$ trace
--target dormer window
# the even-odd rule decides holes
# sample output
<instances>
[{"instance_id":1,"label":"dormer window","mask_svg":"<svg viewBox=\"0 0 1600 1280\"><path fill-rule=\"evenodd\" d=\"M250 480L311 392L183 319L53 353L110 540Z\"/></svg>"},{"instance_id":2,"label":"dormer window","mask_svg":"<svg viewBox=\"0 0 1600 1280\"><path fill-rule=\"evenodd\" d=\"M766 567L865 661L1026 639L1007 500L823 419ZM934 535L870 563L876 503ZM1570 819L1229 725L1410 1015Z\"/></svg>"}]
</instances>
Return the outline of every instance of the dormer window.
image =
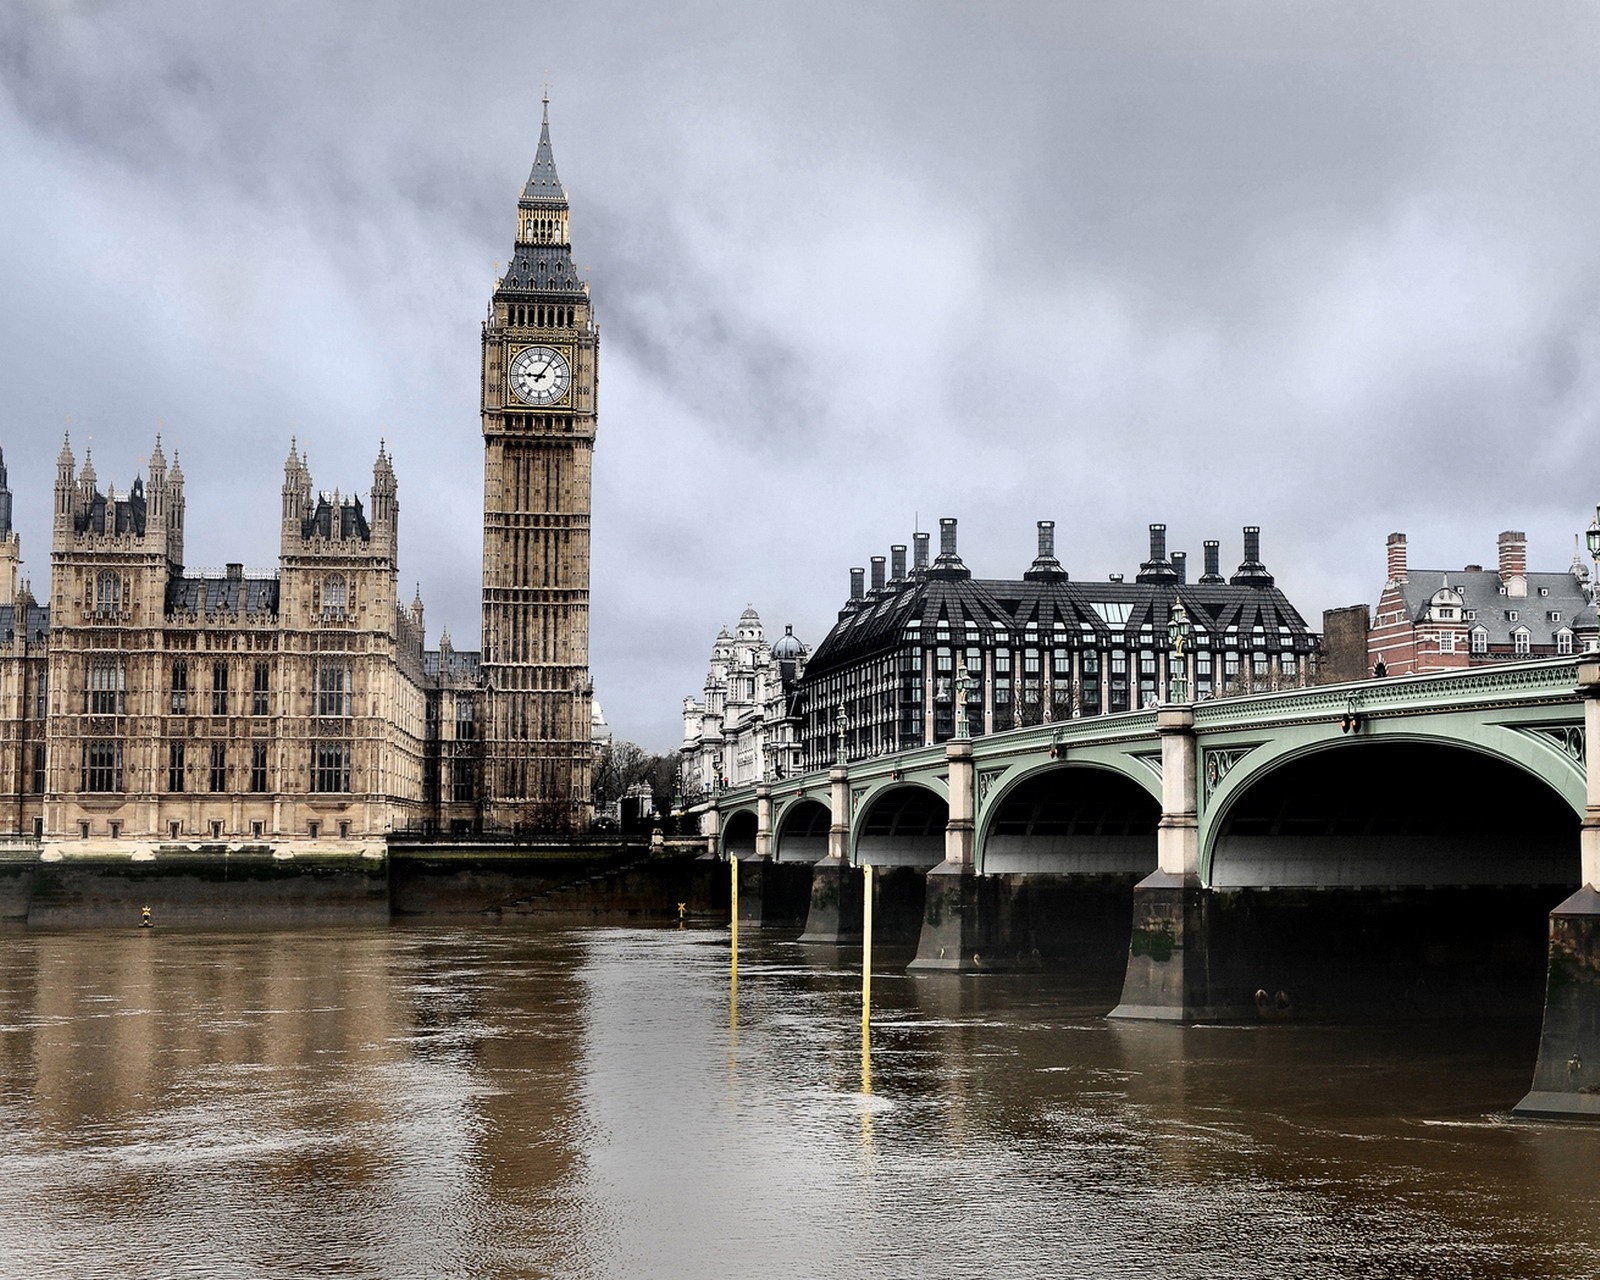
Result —
<instances>
[{"instance_id":1,"label":"dormer window","mask_svg":"<svg viewBox=\"0 0 1600 1280\"><path fill-rule=\"evenodd\" d=\"M1560 611L1550 611L1548 615L1548 620L1552 622L1561 622L1561 615Z\"/></svg>"},{"instance_id":2,"label":"dormer window","mask_svg":"<svg viewBox=\"0 0 1600 1280\"><path fill-rule=\"evenodd\" d=\"M1510 610L1506 611L1506 620L1514 622L1519 620L1519 612L1516 610Z\"/></svg>"},{"instance_id":3,"label":"dormer window","mask_svg":"<svg viewBox=\"0 0 1600 1280\"><path fill-rule=\"evenodd\" d=\"M1573 651L1573 633L1569 630L1563 628L1557 632L1555 637L1556 645L1556 652L1561 655L1570 655Z\"/></svg>"},{"instance_id":4,"label":"dormer window","mask_svg":"<svg viewBox=\"0 0 1600 1280\"><path fill-rule=\"evenodd\" d=\"M1487 632L1481 628L1474 628L1470 634L1470 653L1481 655L1487 653Z\"/></svg>"},{"instance_id":5,"label":"dormer window","mask_svg":"<svg viewBox=\"0 0 1600 1280\"><path fill-rule=\"evenodd\" d=\"M1518 628L1513 633L1514 653L1519 656L1528 656L1531 651L1531 635L1526 629Z\"/></svg>"},{"instance_id":6,"label":"dormer window","mask_svg":"<svg viewBox=\"0 0 1600 1280\"><path fill-rule=\"evenodd\" d=\"M1537 594L1541 597L1547 597L1549 593L1548 588L1544 587L1540 587Z\"/></svg>"}]
</instances>

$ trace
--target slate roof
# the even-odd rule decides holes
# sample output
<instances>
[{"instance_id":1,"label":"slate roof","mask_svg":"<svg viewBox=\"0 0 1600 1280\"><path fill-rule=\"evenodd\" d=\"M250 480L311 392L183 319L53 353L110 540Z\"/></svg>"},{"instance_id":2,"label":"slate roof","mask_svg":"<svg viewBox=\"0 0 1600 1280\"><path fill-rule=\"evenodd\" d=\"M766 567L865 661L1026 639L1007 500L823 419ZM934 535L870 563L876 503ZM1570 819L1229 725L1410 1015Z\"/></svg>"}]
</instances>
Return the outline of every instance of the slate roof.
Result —
<instances>
[{"instance_id":1,"label":"slate roof","mask_svg":"<svg viewBox=\"0 0 1600 1280\"><path fill-rule=\"evenodd\" d=\"M33 604L26 607L26 632L28 636L37 638L48 633L50 625L50 615L48 606ZM12 604L0 606L0 638L8 643L15 639L16 629L18 622L18 605Z\"/></svg>"},{"instance_id":2,"label":"slate roof","mask_svg":"<svg viewBox=\"0 0 1600 1280\"><path fill-rule=\"evenodd\" d=\"M279 607L279 581L275 578L256 578L196 575L172 577L167 584L165 610L168 615L187 614L210 616L229 614L258 615L276 615Z\"/></svg>"},{"instance_id":3,"label":"slate roof","mask_svg":"<svg viewBox=\"0 0 1600 1280\"><path fill-rule=\"evenodd\" d=\"M1499 573L1494 569L1470 570L1407 570L1407 580L1398 587L1411 622L1425 620L1432 596L1446 585L1461 593L1463 609L1477 615L1462 622L1467 631L1484 629L1489 646L1512 646L1514 629L1527 629L1532 645L1554 645L1557 631L1595 627L1600 621L1587 599L1582 585L1573 573L1527 573L1527 597L1501 595ZM1559 619L1551 620L1550 613L1559 613ZM1514 611L1519 616L1514 620L1507 616Z\"/></svg>"},{"instance_id":4,"label":"slate roof","mask_svg":"<svg viewBox=\"0 0 1600 1280\"><path fill-rule=\"evenodd\" d=\"M425 650L422 655L424 675L432 679L439 679L443 668L443 679L475 681L478 675L482 655L476 651L450 651L448 664L442 667L440 650Z\"/></svg>"},{"instance_id":5,"label":"slate roof","mask_svg":"<svg viewBox=\"0 0 1600 1280\"><path fill-rule=\"evenodd\" d=\"M545 98L540 137L535 158L521 197L523 203L533 203L567 205L567 198L556 171L549 133L548 110L548 98Z\"/></svg>"},{"instance_id":6,"label":"slate roof","mask_svg":"<svg viewBox=\"0 0 1600 1280\"><path fill-rule=\"evenodd\" d=\"M327 494L321 494L316 507L309 518L302 521L302 536L307 537L320 537L326 539L356 539L370 541L371 531L359 498L353 497L331 502Z\"/></svg>"},{"instance_id":7,"label":"slate roof","mask_svg":"<svg viewBox=\"0 0 1600 1280\"><path fill-rule=\"evenodd\" d=\"M107 534L144 536L146 528L146 502L142 480L136 479L127 498L110 498L96 490L85 511L75 521L76 532L92 531Z\"/></svg>"},{"instance_id":8,"label":"slate roof","mask_svg":"<svg viewBox=\"0 0 1600 1280\"><path fill-rule=\"evenodd\" d=\"M499 292L566 293L581 297L585 295L582 280L572 260L570 247L565 245L517 243L513 256L500 282Z\"/></svg>"},{"instance_id":9,"label":"slate roof","mask_svg":"<svg viewBox=\"0 0 1600 1280\"><path fill-rule=\"evenodd\" d=\"M1063 627L1073 648L1137 645L1140 630L1147 627L1163 649L1173 598L1182 599L1196 633L1203 629L1214 647L1255 647L1248 642L1260 626L1267 651L1310 654L1316 639L1299 613L1277 586L1255 585L1265 573L1240 583L1179 584L1174 577L1154 582L1075 582L1062 573L1038 573L1020 580L976 580L961 568L959 576L936 567L868 595L842 612L840 620L818 646L807 666L807 680L896 649L907 642L915 619L921 643L934 645L940 620L947 622L952 648L963 645L969 620L977 625L981 645L1037 643L1047 647Z\"/></svg>"}]
</instances>

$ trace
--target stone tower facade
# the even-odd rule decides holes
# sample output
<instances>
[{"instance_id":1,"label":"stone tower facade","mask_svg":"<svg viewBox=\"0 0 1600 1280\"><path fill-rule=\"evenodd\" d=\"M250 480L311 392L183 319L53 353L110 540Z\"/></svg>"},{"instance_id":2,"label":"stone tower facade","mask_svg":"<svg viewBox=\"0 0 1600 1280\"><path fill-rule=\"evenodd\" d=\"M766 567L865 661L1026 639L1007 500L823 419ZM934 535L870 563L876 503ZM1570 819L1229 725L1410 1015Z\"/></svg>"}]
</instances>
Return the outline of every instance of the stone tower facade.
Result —
<instances>
[{"instance_id":1,"label":"stone tower facade","mask_svg":"<svg viewBox=\"0 0 1600 1280\"><path fill-rule=\"evenodd\" d=\"M568 201L557 175L550 142L547 98L536 158L519 201L514 255L496 286L482 333L481 417L485 444L485 468L481 678L485 687L484 824L492 830L558 829L587 822L592 762L588 634L592 455L597 423L598 338L587 287L572 261Z\"/></svg>"}]
</instances>

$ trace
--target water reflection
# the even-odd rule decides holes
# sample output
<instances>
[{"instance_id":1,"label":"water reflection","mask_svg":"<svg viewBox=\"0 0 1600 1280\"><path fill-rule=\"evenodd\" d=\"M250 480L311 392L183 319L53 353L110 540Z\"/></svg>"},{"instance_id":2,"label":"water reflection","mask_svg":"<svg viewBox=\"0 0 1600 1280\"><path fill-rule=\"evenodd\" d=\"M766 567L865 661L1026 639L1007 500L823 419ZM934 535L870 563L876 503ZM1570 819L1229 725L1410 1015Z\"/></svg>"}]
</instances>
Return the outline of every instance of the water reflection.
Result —
<instances>
[{"instance_id":1,"label":"water reflection","mask_svg":"<svg viewBox=\"0 0 1600 1280\"><path fill-rule=\"evenodd\" d=\"M1594 1275L1600 1232L1589 1210L1600 1190L1600 1132L1508 1122L1504 1112L1526 1086L1536 1024L1194 1028L1104 1021L1115 992L1050 976L898 977L902 957L884 954L869 990L859 955L703 930L526 932L399 928L315 933L0 934L0 1116L9 1140L0 1154L0 1274L712 1277L1076 1274L1136 1276Z\"/></svg>"}]
</instances>

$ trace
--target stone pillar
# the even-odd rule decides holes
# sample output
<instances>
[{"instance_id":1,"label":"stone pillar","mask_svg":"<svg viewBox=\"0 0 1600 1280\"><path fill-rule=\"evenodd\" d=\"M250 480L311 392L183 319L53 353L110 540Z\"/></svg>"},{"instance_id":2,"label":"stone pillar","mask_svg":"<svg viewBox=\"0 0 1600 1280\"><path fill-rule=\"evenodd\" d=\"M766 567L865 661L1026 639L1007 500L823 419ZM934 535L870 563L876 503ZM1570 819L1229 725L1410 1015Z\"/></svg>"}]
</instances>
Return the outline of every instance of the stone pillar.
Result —
<instances>
[{"instance_id":1,"label":"stone pillar","mask_svg":"<svg viewBox=\"0 0 1600 1280\"><path fill-rule=\"evenodd\" d=\"M756 792L757 806L757 829L755 847L756 859L767 860L773 856L773 803L770 787L764 784L757 786Z\"/></svg>"},{"instance_id":2,"label":"stone pillar","mask_svg":"<svg viewBox=\"0 0 1600 1280\"><path fill-rule=\"evenodd\" d=\"M985 951L995 956L993 911L984 910L983 884L975 873L975 773L971 741L956 738L946 744L948 775L948 811L944 861L927 873L924 900L924 917L915 958L907 968L911 970L959 972L982 968Z\"/></svg>"},{"instance_id":3,"label":"stone pillar","mask_svg":"<svg viewBox=\"0 0 1600 1280\"><path fill-rule=\"evenodd\" d=\"M703 818L702 829L707 841L707 855L713 858L719 857L721 852L720 843L720 813L717 801L713 798L708 807Z\"/></svg>"},{"instance_id":4,"label":"stone pillar","mask_svg":"<svg viewBox=\"0 0 1600 1280\"><path fill-rule=\"evenodd\" d=\"M1157 832L1158 869L1135 887L1130 949L1122 997L1111 1017L1182 1021L1240 1017L1254 1009L1213 972L1210 923L1211 897L1199 879L1198 756L1192 705L1168 705L1158 711L1158 730L1162 747L1162 815Z\"/></svg>"},{"instance_id":5,"label":"stone pillar","mask_svg":"<svg viewBox=\"0 0 1600 1280\"><path fill-rule=\"evenodd\" d=\"M1581 888L1552 911L1549 928L1547 993L1539 1052L1530 1092L1513 1108L1517 1115L1600 1121L1600 769L1594 768L1594 750L1600 750L1600 661L1586 660L1578 665L1578 687L1584 702L1587 770L1586 812L1580 830Z\"/></svg>"},{"instance_id":6,"label":"stone pillar","mask_svg":"<svg viewBox=\"0 0 1600 1280\"><path fill-rule=\"evenodd\" d=\"M848 772L845 764L839 763L830 770L830 803L832 818L828 836L828 854L813 866L811 904L800 942L840 945L859 942L861 938L861 879L849 865L847 857L850 831Z\"/></svg>"}]
</instances>

